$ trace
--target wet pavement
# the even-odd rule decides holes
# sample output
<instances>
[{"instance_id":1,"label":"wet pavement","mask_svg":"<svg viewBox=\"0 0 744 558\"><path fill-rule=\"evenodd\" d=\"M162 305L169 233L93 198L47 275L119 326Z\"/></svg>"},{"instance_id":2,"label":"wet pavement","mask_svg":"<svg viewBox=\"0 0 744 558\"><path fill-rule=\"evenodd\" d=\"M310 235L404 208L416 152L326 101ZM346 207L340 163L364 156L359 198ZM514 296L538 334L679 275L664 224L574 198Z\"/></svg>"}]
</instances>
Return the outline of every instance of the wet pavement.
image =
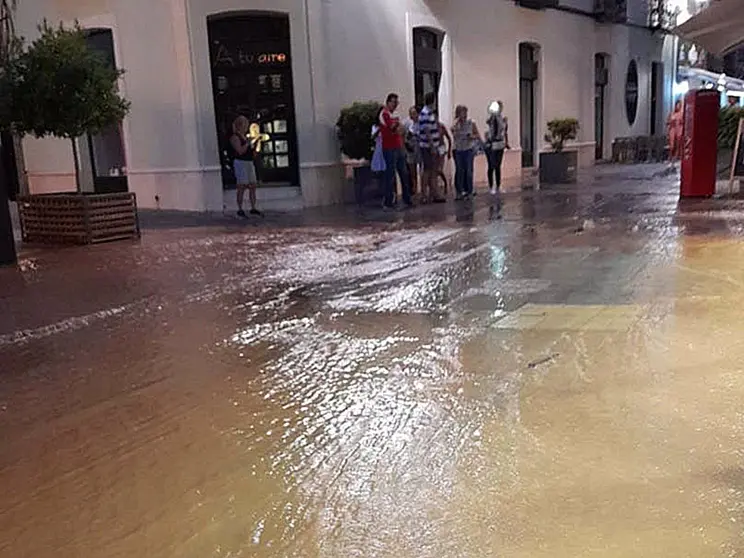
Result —
<instances>
[{"instance_id":1,"label":"wet pavement","mask_svg":"<svg viewBox=\"0 0 744 558\"><path fill-rule=\"evenodd\" d=\"M677 201L673 177L654 177L659 167L602 167L575 186L512 194L391 214L343 209L276 215L245 223L229 217L143 214L143 240L83 248L24 248L19 270L0 270L0 557L418 557L738 556L744 554L744 356L741 317L744 300L744 202L736 200Z\"/></svg>"}]
</instances>

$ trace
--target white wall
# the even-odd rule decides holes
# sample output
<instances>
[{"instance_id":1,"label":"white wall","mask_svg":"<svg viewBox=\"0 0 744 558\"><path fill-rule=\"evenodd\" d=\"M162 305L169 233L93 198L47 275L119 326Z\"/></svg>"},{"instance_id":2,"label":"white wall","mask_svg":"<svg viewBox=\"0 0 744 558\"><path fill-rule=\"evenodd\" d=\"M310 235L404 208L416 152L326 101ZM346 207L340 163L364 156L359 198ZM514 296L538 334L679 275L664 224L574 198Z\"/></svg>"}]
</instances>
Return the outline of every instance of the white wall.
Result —
<instances>
[{"instance_id":1,"label":"white wall","mask_svg":"<svg viewBox=\"0 0 744 558\"><path fill-rule=\"evenodd\" d=\"M487 104L494 99L504 100L513 150L506 158L506 175L520 182L519 144L518 44L523 41L540 45L540 73L536 137L542 138L547 120L558 117L577 117L581 126L578 142L590 145L594 140L594 53L603 52L610 55L606 148L615 137L649 133L648 91L651 60L663 61L668 75L673 69L673 48L662 49L663 40L644 29L617 25L600 25L590 18L555 10L537 11L520 8L509 0L382 0L371 2L352 0L38 0L20 3L19 32L31 37L40 18L113 28L118 66L127 69L121 89L132 102L132 111L123 124L131 188L143 206L156 205L186 209L220 209L223 204L207 38L207 17L225 12L260 11L285 13L289 17L301 180L307 205L338 201L336 194L330 195L331 183L338 180L339 155L334 126L340 108L356 100L383 99L389 91L399 92L403 108L414 102L412 28L421 25L445 32L440 109L444 122L450 122L454 104L466 104L482 128ZM33 189L40 191L74 188L69 143L56 140L26 140L24 148ZM640 96L636 122L630 127L625 116L625 76L630 58L638 63ZM629 13L645 14L641 0L629 0ZM579 9L590 0L566 0ZM667 74L665 89L672 86Z\"/></svg>"}]
</instances>

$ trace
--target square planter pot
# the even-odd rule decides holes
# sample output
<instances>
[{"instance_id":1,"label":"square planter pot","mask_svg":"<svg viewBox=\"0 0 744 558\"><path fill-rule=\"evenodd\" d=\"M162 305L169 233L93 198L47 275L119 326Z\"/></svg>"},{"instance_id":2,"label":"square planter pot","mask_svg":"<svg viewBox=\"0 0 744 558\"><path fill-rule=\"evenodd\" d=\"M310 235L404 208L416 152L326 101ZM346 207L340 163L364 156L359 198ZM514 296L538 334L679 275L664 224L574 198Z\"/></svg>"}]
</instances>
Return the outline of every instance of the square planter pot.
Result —
<instances>
[{"instance_id":1,"label":"square planter pot","mask_svg":"<svg viewBox=\"0 0 744 558\"><path fill-rule=\"evenodd\" d=\"M383 196L382 181L382 173L374 173L368 165L353 168L353 179L356 203L360 206L367 204L380 205Z\"/></svg>"},{"instance_id":2,"label":"square planter pot","mask_svg":"<svg viewBox=\"0 0 744 558\"><path fill-rule=\"evenodd\" d=\"M539 165L540 183L547 184L562 184L575 183L577 179L578 151L562 151L560 152L552 152L540 153L539 158Z\"/></svg>"},{"instance_id":3,"label":"square planter pot","mask_svg":"<svg viewBox=\"0 0 744 558\"><path fill-rule=\"evenodd\" d=\"M34 195L19 197L18 205L23 241L59 244L87 244L139 237L140 234L135 193L97 194L69 193Z\"/></svg>"}]
</instances>

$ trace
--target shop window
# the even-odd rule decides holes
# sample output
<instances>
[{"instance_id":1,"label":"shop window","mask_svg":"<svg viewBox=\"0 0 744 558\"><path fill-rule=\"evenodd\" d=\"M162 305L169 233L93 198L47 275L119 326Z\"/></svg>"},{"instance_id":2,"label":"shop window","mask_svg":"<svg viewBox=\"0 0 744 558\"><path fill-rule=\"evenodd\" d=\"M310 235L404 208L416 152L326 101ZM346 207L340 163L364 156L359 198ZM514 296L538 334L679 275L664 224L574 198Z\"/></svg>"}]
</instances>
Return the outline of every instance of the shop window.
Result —
<instances>
[{"instance_id":1,"label":"shop window","mask_svg":"<svg viewBox=\"0 0 744 558\"><path fill-rule=\"evenodd\" d=\"M299 168L290 48L290 24L287 15L259 15L232 14L209 17L208 28L216 123L224 187L234 187L235 181L229 144L234 119L239 115L245 116L264 137L256 159L259 181L264 184L299 184Z\"/></svg>"},{"instance_id":2,"label":"shop window","mask_svg":"<svg viewBox=\"0 0 744 558\"><path fill-rule=\"evenodd\" d=\"M422 107L426 94L433 93L438 96L442 73L442 55L441 51L443 34L428 28L418 27L413 29L414 67L414 78L415 98L416 106Z\"/></svg>"}]
</instances>

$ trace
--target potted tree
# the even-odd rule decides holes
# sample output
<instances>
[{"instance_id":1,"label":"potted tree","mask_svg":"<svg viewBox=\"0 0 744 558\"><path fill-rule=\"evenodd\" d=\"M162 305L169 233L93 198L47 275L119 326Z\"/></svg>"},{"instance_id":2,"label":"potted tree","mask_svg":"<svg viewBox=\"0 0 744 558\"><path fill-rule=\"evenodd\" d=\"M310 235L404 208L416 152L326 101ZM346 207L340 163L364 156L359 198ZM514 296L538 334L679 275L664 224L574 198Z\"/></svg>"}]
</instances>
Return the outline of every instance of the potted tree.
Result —
<instances>
[{"instance_id":1,"label":"potted tree","mask_svg":"<svg viewBox=\"0 0 744 558\"><path fill-rule=\"evenodd\" d=\"M364 191L372 184L373 178L370 164L375 144L371 132L373 127L376 123L381 104L373 101L356 102L342 109L336 124L338 138L342 154L347 158L355 163L353 170L355 196L358 204L362 204Z\"/></svg>"},{"instance_id":2,"label":"potted tree","mask_svg":"<svg viewBox=\"0 0 744 558\"><path fill-rule=\"evenodd\" d=\"M578 120L574 118L565 118L561 119L554 119L548 122L548 132L545 136L545 141L551 145L552 152L540 153L539 160L540 182L556 184L572 183L576 182L577 176L578 154L576 150L564 151L564 145L566 141L576 139L579 128Z\"/></svg>"},{"instance_id":3,"label":"potted tree","mask_svg":"<svg viewBox=\"0 0 744 558\"><path fill-rule=\"evenodd\" d=\"M130 103L120 95L117 85L123 71L111 68L99 54L88 48L83 30L78 26L72 28L52 27L45 21L39 28L40 36L29 45L21 47L18 55L11 60L0 82L5 108L3 119L13 132L20 134L32 134L37 137L52 136L69 139L71 145L75 169L76 193L66 194L32 195L19 198L19 210L24 241L89 243L134 236L139 233L134 193L100 194L81 193L80 163L76 139L86 134L94 134L120 122L128 112Z\"/></svg>"}]
</instances>

